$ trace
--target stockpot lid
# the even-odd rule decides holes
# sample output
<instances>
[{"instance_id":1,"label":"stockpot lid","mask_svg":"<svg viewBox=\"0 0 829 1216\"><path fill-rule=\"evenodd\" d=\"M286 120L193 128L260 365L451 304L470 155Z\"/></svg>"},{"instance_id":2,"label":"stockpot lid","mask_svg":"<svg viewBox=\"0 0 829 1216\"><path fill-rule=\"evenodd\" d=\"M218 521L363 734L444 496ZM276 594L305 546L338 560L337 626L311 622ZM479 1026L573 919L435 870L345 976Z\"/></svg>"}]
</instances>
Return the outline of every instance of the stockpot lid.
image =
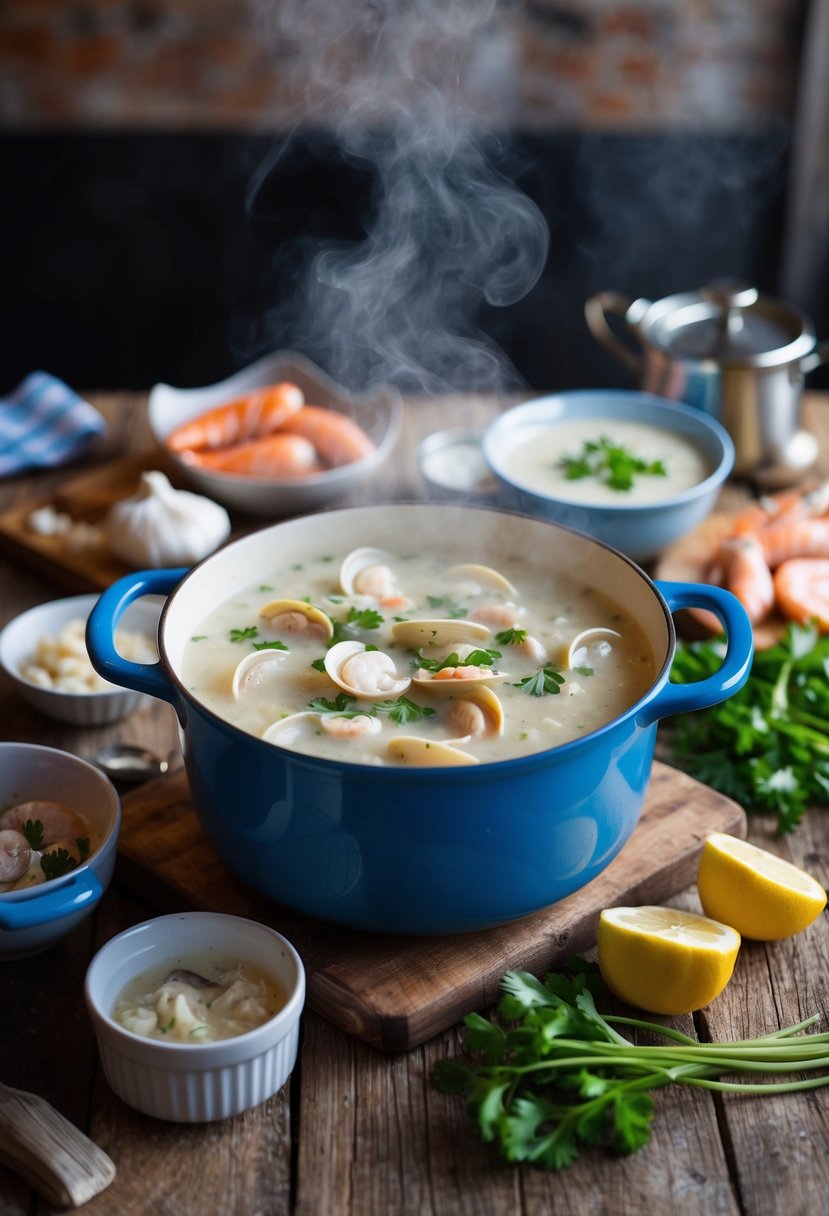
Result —
<instances>
[{"instance_id":1,"label":"stockpot lid","mask_svg":"<svg viewBox=\"0 0 829 1216\"><path fill-rule=\"evenodd\" d=\"M713 284L696 292L670 296L654 303L642 302L645 306L636 322L642 337L674 359L690 361L711 361L718 365L765 368L780 366L800 360L814 349L816 342L814 332L808 319L790 305L771 297L761 295L755 288L737 283L724 282Z\"/></svg>"}]
</instances>

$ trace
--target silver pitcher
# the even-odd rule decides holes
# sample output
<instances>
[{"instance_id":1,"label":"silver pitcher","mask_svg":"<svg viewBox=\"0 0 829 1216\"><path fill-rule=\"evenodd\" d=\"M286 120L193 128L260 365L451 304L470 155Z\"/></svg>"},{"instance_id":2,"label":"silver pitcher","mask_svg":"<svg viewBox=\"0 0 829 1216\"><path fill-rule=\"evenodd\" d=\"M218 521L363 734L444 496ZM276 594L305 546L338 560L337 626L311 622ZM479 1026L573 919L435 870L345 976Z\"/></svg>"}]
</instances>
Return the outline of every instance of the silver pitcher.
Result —
<instances>
[{"instance_id":1,"label":"silver pitcher","mask_svg":"<svg viewBox=\"0 0 829 1216\"><path fill-rule=\"evenodd\" d=\"M695 292L673 295L655 302L642 298L633 301L613 290L592 295L585 305L586 322L596 339L633 371L644 390L703 409L720 420L730 432L736 448L735 475L750 477L768 488L794 483L811 468L818 453L814 436L800 429L800 407L804 375L829 359L829 342L817 343L811 322L793 307L742 284L722 282ZM639 342L638 351L620 339L608 325L609 313L620 318Z\"/></svg>"}]
</instances>

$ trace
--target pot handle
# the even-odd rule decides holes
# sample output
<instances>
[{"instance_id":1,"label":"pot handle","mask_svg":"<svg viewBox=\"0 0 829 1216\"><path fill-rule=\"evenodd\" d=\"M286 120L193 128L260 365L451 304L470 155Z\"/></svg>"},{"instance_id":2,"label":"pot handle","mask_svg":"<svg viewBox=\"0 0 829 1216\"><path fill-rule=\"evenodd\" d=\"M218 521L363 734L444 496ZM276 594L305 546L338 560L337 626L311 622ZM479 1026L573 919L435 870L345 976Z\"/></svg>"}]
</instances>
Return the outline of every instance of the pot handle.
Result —
<instances>
[{"instance_id":1,"label":"pot handle","mask_svg":"<svg viewBox=\"0 0 829 1216\"><path fill-rule=\"evenodd\" d=\"M613 354L638 377L642 371L642 360L641 355L632 350L615 335L607 322L607 314L611 313L623 319L629 327L635 324L652 302L643 299L634 302L622 294L611 291L602 291L590 297L585 304L585 316L588 326L596 340ZM630 316L635 304L636 318Z\"/></svg>"},{"instance_id":2,"label":"pot handle","mask_svg":"<svg viewBox=\"0 0 829 1216\"><path fill-rule=\"evenodd\" d=\"M664 597L671 612L691 607L704 608L715 613L723 625L726 638L726 650L721 668L711 677L689 684L666 683L654 699L646 705L638 720L644 725L674 714L698 710L722 702L741 688L748 678L754 653L753 629L744 608L733 594L719 587L689 583L657 581L655 585Z\"/></svg>"},{"instance_id":3,"label":"pot handle","mask_svg":"<svg viewBox=\"0 0 829 1216\"><path fill-rule=\"evenodd\" d=\"M102 898L103 890L97 875L92 869L85 868L70 876L67 882L56 888L17 902L6 902L0 906L0 927L4 930L20 930L42 925L91 908Z\"/></svg>"},{"instance_id":4,"label":"pot handle","mask_svg":"<svg viewBox=\"0 0 829 1216\"><path fill-rule=\"evenodd\" d=\"M114 636L117 624L129 604L135 600L148 595L168 595L187 572L186 568L143 571L125 576L113 583L100 597L94 606L87 622L86 643L93 666L105 678L118 685L151 695L177 706L178 702L173 686L160 661L153 664L141 664L122 658L115 649Z\"/></svg>"},{"instance_id":5,"label":"pot handle","mask_svg":"<svg viewBox=\"0 0 829 1216\"><path fill-rule=\"evenodd\" d=\"M804 358L800 364L800 371L805 375L820 366L829 362L829 341L823 341L817 345L816 349Z\"/></svg>"}]
</instances>

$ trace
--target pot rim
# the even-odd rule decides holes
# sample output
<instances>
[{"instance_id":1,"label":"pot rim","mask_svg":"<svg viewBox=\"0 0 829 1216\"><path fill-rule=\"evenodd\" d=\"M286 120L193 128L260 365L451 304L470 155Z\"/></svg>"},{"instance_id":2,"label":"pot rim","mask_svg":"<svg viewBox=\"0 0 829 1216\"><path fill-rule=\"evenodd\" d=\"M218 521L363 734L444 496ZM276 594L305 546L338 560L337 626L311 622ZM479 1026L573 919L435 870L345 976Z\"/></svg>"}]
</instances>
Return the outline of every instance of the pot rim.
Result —
<instances>
[{"instance_id":1,"label":"pot rim","mask_svg":"<svg viewBox=\"0 0 829 1216\"><path fill-rule=\"evenodd\" d=\"M634 560L605 542L563 524L516 511L476 504L452 504L450 509L510 517L577 536L584 542L607 551L630 567L656 600L666 626L667 644L664 661L646 692L623 712L597 728L573 740L521 756L482 762L474 766L412 767L368 764L350 760L334 759L297 751L263 739L242 730L197 699L185 685L176 671L167 650L165 631L169 612L180 589L206 564L219 559L231 549L256 535L291 525L298 520L280 521L242 537L206 557L188 571L167 598L160 614L158 630L159 658L177 694L196 710L224 731L230 731L263 750L263 755L277 753L301 767L323 768L333 772L354 771L363 779L387 781L461 781L467 785L471 779L490 779L492 770L529 769L548 766L551 754L567 756L575 749L589 745L630 719L655 698L667 681L676 648L676 630L668 602L656 584ZM443 512L446 504L427 504L411 500L406 502L382 503L328 510L315 514L312 518L411 507Z\"/></svg>"}]
</instances>

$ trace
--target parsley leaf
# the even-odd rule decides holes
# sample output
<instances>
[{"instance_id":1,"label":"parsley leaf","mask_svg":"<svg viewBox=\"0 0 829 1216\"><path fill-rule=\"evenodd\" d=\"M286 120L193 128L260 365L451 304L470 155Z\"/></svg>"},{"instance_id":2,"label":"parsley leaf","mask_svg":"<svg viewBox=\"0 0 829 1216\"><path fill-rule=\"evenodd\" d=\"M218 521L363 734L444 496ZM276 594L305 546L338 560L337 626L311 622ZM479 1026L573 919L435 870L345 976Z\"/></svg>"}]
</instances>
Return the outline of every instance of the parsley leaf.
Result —
<instances>
[{"instance_id":1,"label":"parsley leaf","mask_svg":"<svg viewBox=\"0 0 829 1216\"><path fill-rule=\"evenodd\" d=\"M595 441L586 441L580 454L576 456L563 456L558 463L558 467L564 468L566 480L580 480L591 476L613 489L619 491L631 491L636 475L657 476L667 476L667 470L662 460L646 461L636 456L623 444L615 444L604 436Z\"/></svg>"},{"instance_id":2,"label":"parsley leaf","mask_svg":"<svg viewBox=\"0 0 829 1216\"><path fill-rule=\"evenodd\" d=\"M829 1084L829 1034L803 1034L819 1015L755 1040L713 1044L700 1042L674 1029L632 1017L601 1015L593 997L604 990L597 967L578 958L569 961L567 972L552 973L540 979L526 972L508 972L502 979L503 996L494 1020L473 1012L465 1018L465 1048L473 1060L446 1059L436 1062L432 1076L438 1090L464 1098L483 1140L495 1143L505 1158L558 1172L576 1160L583 1145L604 1147L616 1154L631 1154L645 1145L651 1136L655 1108L650 1092L671 1084L710 1086L727 1092L778 1093L780 1073L786 1073L785 1089L804 1089ZM623 1037L614 1024L647 1032L649 1042L642 1046ZM794 1079L806 1063L824 1075ZM760 1080L761 1061L768 1063L768 1082ZM746 1082L717 1079L748 1074Z\"/></svg>"},{"instance_id":3,"label":"parsley leaf","mask_svg":"<svg viewBox=\"0 0 829 1216\"><path fill-rule=\"evenodd\" d=\"M229 632L229 637L231 642L236 643L252 639L258 636L258 629L255 625L241 629L231 628Z\"/></svg>"},{"instance_id":4,"label":"parsley leaf","mask_svg":"<svg viewBox=\"0 0 829 1216\"><path fill-rule=\"evenodd\" d=\"M473 666L492 666L497 658L502 657L499 651L484 649L475 649L462 660L457 652L452 652L445 660L430 659L423 656L421 651L417 651L417 658L413 661L412 666L434 672L449 668Z\"/></svg>"},{"instance_id":5,"label":"parsley leaf","mask_svg":"<svg viewBox=\"0 0 829 1216\"><path fill-rule=\"evenodd\" d=\"M829 637L821 637L813 626L790 625L779 643L755 654L747 684L726 702L692 714L673 717L665 735L673 763L742 804L749 813L771 813L776 816L779 835L795 830L810 805L829 805L829 686L826 667L829 660ZM712 676L721 666L724 648L721 639L678 645L670 677L674 683L689 683Z\"/></svg>"},{"instance_id":6,"label":"parsley leaf","mask_svg":"<svg viewBox=\"0 0 829 1216\"><path fill-rule=\"evenodd\" d=\"M378 612L372 608L360 609L352 606L349 610L347 618L348 622L356 625L359 629L366 630L373 630L378 628L384 623L384 617Z\"/></svg>"},{"instance_id":7,"label":"parsley leaf","mask_svg":"<svg viewBox=\"0 0 829 1216\"><path fill-rule=\"evenodd\" d=\"M33 849L42 849L44 838L44 826L41 820L32 820L28 819L22 825L20 830L26 839L29 845Z\"/></svg>"},{"instance_id":8,"label":"parsley leaf","mask_svg":"<svg viewBox=\"0 0 829 1216\"><path fill-rule=\"evenodd\" d=\"M558 694L561 686L565 683L565 678L557 671L546 666L532 675L523 678L514 685L529 695L537 697Z\"/></svg>"},{"instance_id":9,"label":"parsley leaf","mask_svg":"<svg viewBox=\"0 0 829 1216\"><path fill-rule=\"evenodd\" d=\"M495 636L495 641L501 645L519 645L526 641L528 635L526 630L515 628L512 628L499 632Z\"/></svg>"},{"instance_id":10,"label":"parsley leaf","mask_svg":"<svg viewBox=\"0 0 829 1216\"><path fill-rule=\"evenodd\" d=\"M439 596L427 595L427 603L429 607L435 610L443 609L448 619L458 619L467 616L467 610L464 606L453 600L448 596Z\"/></svg>"},{"instance_id":11,"label":"parsley leaf","mask_svg":"<svg viewBox=\"0 0 829 1216\"><path fill-rule=\"evenodd\" d=\"M76 868L77 863L66 848L57 848L42 855L40 859L41 868L46 878L51 879L61 876Z\"/></svg>"},{"instance_id":12,"label":"parsley leaf","mask_svg":"<svg viewBox=\"0 0 829 1216\"><path fill-rule=\"evenodd\" d=\"M271 649L273 650L288 651L289 647L283 642L279 640L275 640L273 641L266 641L253 644L253 649L259 651Z\"/></svg>"},{"instance_id":13,"label":"parsley leaf","mask_svg":"<svg viewBox=\"0 0 829 1216\"><path fill-rule=\"evenodd\" d=\"M352 706L356 703L356 697L341 691L332 701L323 697L315 698L308 703L308 710L324 714L336 714L340 716L354 716L359 713L367 713L365 709L352 710Z\"/></svg>"},{"instance_id":14,"label":"parsley leaf","mask_svg":"<svg viewBox=\"0 0 829 1216\"><path fill-rule=\"evenodd\" d=\"M434 708L419 705L404 697L394 700L390 700L374 703L373 708L374 712L387 715L390 720L401 726L428 717L434 716L436 712Z\"/></svg>"}]
</instances>

